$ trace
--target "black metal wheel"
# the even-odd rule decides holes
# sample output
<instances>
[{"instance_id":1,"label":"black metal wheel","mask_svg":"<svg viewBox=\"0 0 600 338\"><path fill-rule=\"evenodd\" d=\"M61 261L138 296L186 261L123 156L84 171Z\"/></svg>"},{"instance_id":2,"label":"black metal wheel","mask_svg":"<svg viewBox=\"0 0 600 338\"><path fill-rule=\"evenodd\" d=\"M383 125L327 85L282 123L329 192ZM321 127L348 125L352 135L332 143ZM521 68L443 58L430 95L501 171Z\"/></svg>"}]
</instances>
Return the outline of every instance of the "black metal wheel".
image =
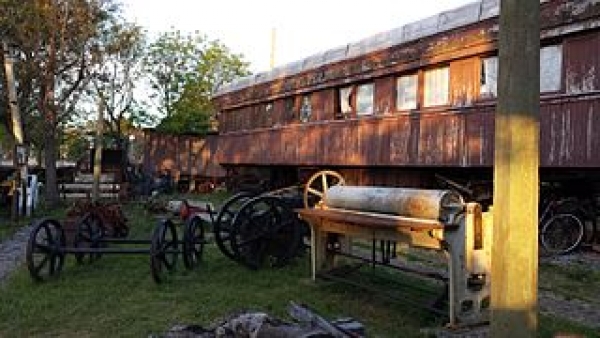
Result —
<instances>
[{"instance_id":1,"label":"black metal wheel","mask_svg":"<svg viewBox=\"0 0 600 338\"><path fill-rule=\"evenodd\" d=\"M165 272L172 272L175 268L179 251L178 247L179 245L176 227L172 221L168 220L161 220L154 230L151 242L150 252L151 260L151 267L153 279L157 283L161 283L164 279Z\"/></svg>"},{"instance_id":2,"label":"black metal wheel","mask_svg":"<svg viewBox=\"0 0 600 338\"><path fill-rule=\"evenodd\" d=\"M76 248L98 248L103 247L103 243L101 241L105 236L105 231L100 217L94 213L87 213L78 220L77 230L73 245ZM82 253L74 253L75 257L78 263L83 264L81 263L87 262L92 263L96 261L101 257L101 253L91 253L87 254L87 261L86 259L86 254Z\"/></svg>"},{"instance_id":3,"label":"black metal wheel","mask_svg":"<svg viewBox=\"0 0 600 338\"><path fill-rule=\"evenodd\" d=\"M183 240L183 256L184 264L187 269L192 269L196 267L200 264L202 258L205 241L204 230L204 223L200 217L196 216L192 216L187 221L185 225Z\"/></svg>"},{"instance_id":4,"label":"black metal wheel","mask_svg":"<svg viewBox=\"0 0 600 338\"><path fill-rule=\"evenodd\" d=\"M233 220L231 234L231 248L240 263L252 269L258 269L264 265L277 266L283 266L300 251L302 240L302 230L297 215L280 198L273 196L260 196L246 202L240 209Z\"/></svg>"},{"instance_id":5,"label":"black metal wheel","mask_svg":"<svg viewBox=\"0 0 600 338\"><path fill-rule=\"evenodd\" d=\"M237 258L231 247L231 226L234 218L242 205L256 195L246 192L241 192L229 198L222 206L217 216L213 225L213 230L216 244L225 256L233 260L237 260Z\"/></svg>"},{"instance_id":6,"label":"black metal wheel","mask_svg":"<svg viewBox=\"0 0 600 338\"><path fill-rule=\"evenodd\" d=\"M344 185L345 183L344 179L341 174L335 171L328 170L320 171L314 174L310 177L305 185L303 196L304 208L312 208L319 207L323 201L325 194L330 187L337 185Z\"/></svg>"},{"instance_id":7,"label":"black metal wheel","mask_svg":"<svg viewBox=\"0 0 600 338\"><path fill-rule=\"evenodd\" d=\"M58 221L51 219L42 219L35 222L27 244L26 255L27 266L32 278L37 281L42 281L58 275L62 269L65 255L63 251L66 245L64 230Z\"/></svg>"}]
</instances>

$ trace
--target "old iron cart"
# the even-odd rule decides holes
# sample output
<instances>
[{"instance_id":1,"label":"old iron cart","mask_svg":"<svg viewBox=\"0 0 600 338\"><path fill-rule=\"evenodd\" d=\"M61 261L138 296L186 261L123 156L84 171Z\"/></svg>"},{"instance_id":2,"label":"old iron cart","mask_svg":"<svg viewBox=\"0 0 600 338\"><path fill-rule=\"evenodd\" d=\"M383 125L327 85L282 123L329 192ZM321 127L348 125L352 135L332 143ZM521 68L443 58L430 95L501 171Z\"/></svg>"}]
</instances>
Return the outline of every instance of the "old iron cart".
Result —
<instances>
[{"instance_id":1,"label":"old iron cart","mask_svg":"<svg viewBox=\"0 0 600 338\"><path fill-rule=\"evenodd\" d=\"M195 228L203 228L203 224L212 223L215 242L222 253L227 257L251 269L258 269L264 266L283 266L292 258L300 253L304 245L303 239L308 233L308 228L305 222L299 219L294 209L303 207L302 186L291 186L280 189L269 191L258 195L250 192L241 192L234 195L224 202L218 211L214 213L210 210L203 210L189 215L188 222L195 224Z\"/></svg>"},{"instance_id":2,"label":"old iron cart","mask_svg":"<svg viewBox=\"0 0 600 338\"><path fill-rule=\"evenodd\" d=\"M37 281L42 281L56 276L62 271L66 254L72 254L82 263L87 255L89 262L93 262L103 255L113 254L124 255L133 255L144 254L150 256L150 267L154 281L159 283L165 279L165 272L172 272L175 268L178 255L182 254L186 268L191 269L197 265L202 254L204 243L204 229L195 222L186 222L181 240L179 239L175 223L168 219L160 220L154 230L151 239L131 239L111 237L107 236L102 225L102 220L93 213L86 213L77 222L77 229L72 244L68 244L63 225L57 220L48 218L40 219L35 222L27 244L26 258L27 264L31 277ZM108 244L118 244L118 247L109 247ZM138 245L149 245L149 247L142 247Z\"/></svg>"}]
</instances>

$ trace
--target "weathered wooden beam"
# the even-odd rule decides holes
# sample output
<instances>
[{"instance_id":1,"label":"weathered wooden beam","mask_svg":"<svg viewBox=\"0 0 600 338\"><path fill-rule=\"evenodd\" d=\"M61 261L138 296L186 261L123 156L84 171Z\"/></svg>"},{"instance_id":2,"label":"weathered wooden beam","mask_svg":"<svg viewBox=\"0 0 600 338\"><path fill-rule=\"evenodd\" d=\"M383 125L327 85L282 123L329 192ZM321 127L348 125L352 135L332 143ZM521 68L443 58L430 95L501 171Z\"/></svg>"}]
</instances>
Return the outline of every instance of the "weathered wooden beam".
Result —
<instances>
[{"instance_id":1,"label":"weathered wooden beam","mask_svg":"<svg viewBox=\"0 0 600 338\"><path fill-rule=\"evenodd\" d=\"M539 185L539 97L540 93L539 70L540 28L539 24L540 4L538 0L502 0L500 12L499 66L499 82L498 101L495 124L494 203L494 226L492 258L491 337L535 337L537 333L537 313L538 223L537 216Z\"/></svg>"}]
</instances>

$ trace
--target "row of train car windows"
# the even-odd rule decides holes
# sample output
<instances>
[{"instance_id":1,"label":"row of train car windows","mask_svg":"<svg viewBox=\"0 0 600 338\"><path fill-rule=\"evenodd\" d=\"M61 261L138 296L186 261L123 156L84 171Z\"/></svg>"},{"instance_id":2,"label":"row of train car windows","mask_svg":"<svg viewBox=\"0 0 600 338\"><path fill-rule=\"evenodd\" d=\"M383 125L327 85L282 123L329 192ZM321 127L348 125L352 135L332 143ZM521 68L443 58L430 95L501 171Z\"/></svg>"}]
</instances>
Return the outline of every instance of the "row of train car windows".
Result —
<instances>
[{"instance_id":1,"label":"row of train car windows","mask_svg":"<svg viewBox=\"0 0 600 338\"><path fill-rule=\"evenodd\" d=\"M352 85L338 89L339 103L339 111L343 117L355 114L359 116L364 115L370 115L374 113L374 84L371 82L358 85ZM450 99L450 66L443 66L423 71L423 98L422 106L426 108L447 105L451 104ZM540 91L543 93L560 91L561 85L562 45L553 45L542 48L540 52ZM401 111L418 109L418 89L419 77L417 73L399 76L396 80L396 110ZM483 98L495 98L497 93L498 71L498 56L481 58L480 70L481 69L479 89L479 96Z\"/></svg>"},{"instance_id":2,"label":"row of train car windows","mask_svg":"<svg viewBox=\"0 0 600 338\"><path fill-rule=\"evenodd\" d=\"M395 102L389 102L390 107L377 107L375 97L384 97L385 93L376 95L376 86L374 82L369 82L345 86L336 89L336 101L333 118L338 119L366 116L394 111L410 111L422 108L464 105L477 97L481 99L495 98L497 94L498 74L498 56L491 56L472 61L478 63L479 74L473 74L473 67L468 68L467 74L457 66L456 74L452 64L401 75L396 77L393 92ZM257 127L266 127L297 122L305 123L315 119L328 119L324 116L313 116L315 100L323 100L314 94L305 94L298 97L286 97L281 106L268 102L255 107L257 115L250 118L245 114L228 114L229 122L225 124L229 130L249 129ZM544 93L557 92L561 90L563 54L562 45L550 45L540 49L540 91ZM420 85L423 89L421 98L419 94ZM235 117L242 119L236 122ZM459 91L469 91L464 93Z\"/></svg>"}]
</instances>

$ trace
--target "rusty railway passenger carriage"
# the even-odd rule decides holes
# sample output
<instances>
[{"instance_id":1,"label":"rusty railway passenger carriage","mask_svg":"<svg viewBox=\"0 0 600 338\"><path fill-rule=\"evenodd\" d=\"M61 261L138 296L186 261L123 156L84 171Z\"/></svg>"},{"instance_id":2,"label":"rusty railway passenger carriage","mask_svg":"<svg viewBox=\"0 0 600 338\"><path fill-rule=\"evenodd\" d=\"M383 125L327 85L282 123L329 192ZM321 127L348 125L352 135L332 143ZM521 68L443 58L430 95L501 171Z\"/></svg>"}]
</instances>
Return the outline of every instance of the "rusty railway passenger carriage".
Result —
<instances>
[{"instance_id":1,"label":"rusty railway passenger carriage","mask_svg":"<svg viewBox=\"0 0 600 338\"><path fill-rule=\"evenodd\" d=\"M417 22L321 53L273 70L244 78L221 89L214 99L218 109L219 131L214 158L220 165L233 171L256 173L277 185L284 185L298 179L298 168L331 168L342 171L349 183L361 185L411 186L421 187L435 185L435 175L491 180L493 163L494 119L498 65L497 57L499 0L483 0ZM552 180L558 177L583 177L596 181L600 165L600 93L599 60L600 32L600 5L593 1L541 1L541 65L540 128L542 180Z\"/></svg>"}]
</instances>

